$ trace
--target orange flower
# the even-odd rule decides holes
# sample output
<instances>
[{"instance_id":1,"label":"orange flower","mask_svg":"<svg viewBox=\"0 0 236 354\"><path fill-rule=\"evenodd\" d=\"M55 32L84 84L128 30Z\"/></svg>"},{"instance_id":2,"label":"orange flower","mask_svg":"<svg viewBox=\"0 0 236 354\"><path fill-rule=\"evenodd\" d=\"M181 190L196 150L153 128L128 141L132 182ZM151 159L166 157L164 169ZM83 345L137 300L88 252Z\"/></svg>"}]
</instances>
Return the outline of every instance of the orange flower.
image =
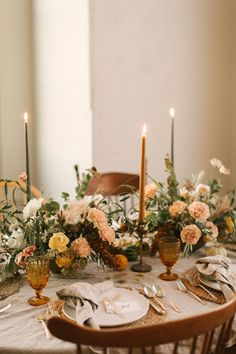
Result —
<instances>
[{"instance_id":1,"label":"orange flower","mask_svg":"<svg viewBox=\"0 0 236 354\"><path fill-rule=\"evenodd\" d=\"M126 269L128 264L128 260L126 256L119 254L118 254L114 256L114 268L117 270L122 271Z\"/></svg>"}]
</instances>

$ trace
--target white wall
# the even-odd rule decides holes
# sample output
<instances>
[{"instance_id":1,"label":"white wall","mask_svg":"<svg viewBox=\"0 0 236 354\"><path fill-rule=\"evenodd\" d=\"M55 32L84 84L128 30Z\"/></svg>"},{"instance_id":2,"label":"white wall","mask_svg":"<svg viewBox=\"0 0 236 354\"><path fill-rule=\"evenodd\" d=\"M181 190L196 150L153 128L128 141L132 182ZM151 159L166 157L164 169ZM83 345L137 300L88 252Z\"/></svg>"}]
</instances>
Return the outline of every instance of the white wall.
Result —
<instances>
[{"instance_id":1,"label":"white wall","mask_svg":"<svg viewBox=\"0 0 236 354\"><path fill-rule=\"evenodd\" d=\"M93 163L102 171L114 170L139 172L139 137L143 121L148 125L148 146L149 174L164 180L164 157L170 146L170 120L168 112L171 105L176 108L175 150L177 175L181 178L204 168L210 175L211 171L207 161L213 156L221 158L233 173L229 184L234 185L236 176L235 157L236 105L235 101L236 89L236 0L91 0L91 64L93 120ZM31 172L32 182L54 196L58 196L62 190L73 191L75 184L73 165L77 162L83 169L91 166L92 160L91 120L89 106L89 38L88 0L0 0L0 177L16 178L25 167L23 120L22 116L24 111L30 112L30 134ZM31 38L31 3L33 3L35 78L36 115L33 109L32 61ZM33 176L37 164L37 181ZM33 151L36 140L37 152ZM35 119L38 124L34 130Z\"/></svg>"},{"instance_id":2,"label":"white wall","mask_svg":"<svg viewBox=\"0 0 236 354\"><path fill-rule=\"evenodd\" d=\"M92 159L92 140L90 106L89 61L89 25L88 0L34 0L33 5L35 67L35 105L36 109L37 177L38 187L44 188L44 192L58 199L62 191L73 193L76 185L76 180L73 166L79 163L81 170L91 167Z\"/></svg>"},{"instance_id":3,"label":"white wall","mask_svg":"<svg viewBox=\"0 0 236 354\"><path fill-rule=\"evenodd\" d=\"M30 16L31 8L31 0L0 0L0 177L15 179L21 172L25 170L24 128L23 114L26 110L30 114L29 118L30 154L31 179L34 183L34 163L33 158L34 154L33 123L32 116L33 111L32 70L31 32L32 32Z\"/></svg>"},{"instance_id":4,"label":"white wall","mask_svg":"<svg viewBox=\"0 0 236 354\"><path fill-rule=\"evenodd\" d=\"M102 171L116 170L138 172L139 168L139 137L143 121L148 125L148 152L149 172L153 177L163 180L165 176L164 169L164 157L170 150L170 126L169 109L172 105L176 109L175 132L175 161L177 176L182 179L202 169L206 170L209 177L212 172L209 162L209 158L216 157L222 159L227 166L232 168L232 163L230 159L231 145L230 139L232 122L232 47L231 22L236 16L232 9L234 1L214 0L111 0L92 0L91 48L92 72L92 104L94 117L93 126L94 146L93 150L94 164ZM224 183L228 183L225 178Z\"/></svg>"}]
</instances>

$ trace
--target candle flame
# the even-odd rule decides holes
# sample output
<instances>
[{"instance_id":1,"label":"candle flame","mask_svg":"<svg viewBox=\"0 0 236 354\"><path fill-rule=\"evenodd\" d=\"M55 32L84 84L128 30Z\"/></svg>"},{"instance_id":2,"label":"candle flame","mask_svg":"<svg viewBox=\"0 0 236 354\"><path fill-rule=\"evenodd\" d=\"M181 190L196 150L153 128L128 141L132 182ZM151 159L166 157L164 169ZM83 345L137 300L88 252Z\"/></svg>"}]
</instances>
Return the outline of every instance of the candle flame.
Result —
<instances>
[{"instance_id":1,"label":"candle flame","mask_svg":"<svg viewBox=\"0 0 236 354\"><path fill-rule=\"evenodd\" d=\"M171 108L170 111L170 115L173 119L175 115L175 111L174 108Z\"/></svg>"},{"instance_id":2,"label":"candle flame","mask_svg":"<svg viewBox=\"0 0 236 354\"><path fill-rule=\"evenodd\" d=\"M28 114L26 111L24 114L24 122L27 123L28 123Z\"/></svg>"},{"instance_id":3,"label":"candle flame","mask_svg":"<svg viewBox=\"0 0 236 354\"><path fill-rule=\"evenodd\" d=\"M142 133L143 137L145 134L146 136L147 128L146 124L143 125Z\"/></svg>"}]
</instances>

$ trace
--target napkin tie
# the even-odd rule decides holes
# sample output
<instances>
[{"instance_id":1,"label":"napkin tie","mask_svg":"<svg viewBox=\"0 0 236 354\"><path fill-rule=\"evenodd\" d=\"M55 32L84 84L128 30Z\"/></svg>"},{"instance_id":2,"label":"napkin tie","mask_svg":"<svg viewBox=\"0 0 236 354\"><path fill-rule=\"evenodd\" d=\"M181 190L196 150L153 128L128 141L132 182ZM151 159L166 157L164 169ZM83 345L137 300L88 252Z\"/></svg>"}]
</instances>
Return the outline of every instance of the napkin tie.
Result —
<instances>
[{"instance_id":1,"label":"napkin tie","mask_svg":"<svg viewBox=\"0 0 236 354\"><path fill-rule=\"evenodd\" d=\"M235 289L229 279L228 273L228 269L231 262L230 259L224 256L219 255L217 256L210 256L201 258L196 261L195 265L199 273L205 278L218 283L223 294L226 300L227 301L231 300L234 296Z\"/></svg>"}]
</instances>

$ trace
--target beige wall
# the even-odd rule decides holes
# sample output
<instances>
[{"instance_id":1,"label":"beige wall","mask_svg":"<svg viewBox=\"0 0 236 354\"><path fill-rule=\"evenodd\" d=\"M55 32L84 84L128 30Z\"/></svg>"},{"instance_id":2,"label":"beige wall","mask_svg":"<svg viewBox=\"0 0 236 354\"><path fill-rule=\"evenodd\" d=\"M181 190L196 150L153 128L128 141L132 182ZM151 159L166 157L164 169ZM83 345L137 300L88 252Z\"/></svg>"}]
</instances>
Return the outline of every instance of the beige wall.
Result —
<instances>
[{"instance_id":1,"label":"beige wall","mask_svg":"<svg viewBox=\"0 0 236 354\"><path fill-rule=\"evenodd\" d=\"M231 180L224 179L225 185L234 185L236 178L235 156L236 146L235 132L236 128L236 0L91 0L91 89L89 81L88 14L88 0L0 0L0 177L15 178L25 167L23 112L30 112L30 135L31 171L33 183L56 197L63 190L72 191L75 183L73 165L78 162L83 170L92 164L92 143L89 92L92 91L93 125L93 163L102 171L114 170L139 172L139 136L143 122L148 124L148 148L149 174L159 179L164 179L164 156L170 149L170 126L169 107L174 106L176 111L175 130L175 159L177 175L182 178L203 169L212 174L208 161L213 156L221 158L232 171ZM31 9L33 3L35 72L33 76ZM36 110L32 109L34 92ZM35 86L31 85L35 74ZM34 178L36 170L38 179Z\"/></svg>"},{"instance_id":2,"label":"beige wall","mask_svg":"<svg viewBox=\"0 0 236 354\"><path fill-rule=\"evenodd\" d=\"M91 167L92 161L92 136L90 102L89 54L89 17L87 0L33 0L34 45L35 71L34 73L35 89L36 142L37 150L37 184L44 192L58 199L62 191L69 192L73 195L76 184L74 165L79 164L81 171Z\"/></svg>"},{"instance_id":3,"label":"beige wall","mask_svg":"<svg viewBox=\"0 0 236 354\"><path fill-rule=\"evenodd\" d=\"M232 78L233 82L232 97L232 107L233 111L232 122L230 127L231 129L231 133L229 141L230 141L229 145L231 146L231 168L232 172L231 181L231 185L235 187L236 183L236 18L235 20L236 14L236 1L234 1L233 4L233 12L235 16L232 21L232 46L233 50L232 67Z\"/></svg>"},{"instance_id":4,"label":"beige wall","mask_svg":"<svg viewBox=\"0 0 236 354\"><path fill-rule=\"evenodd\" d=\"M31 28L30 14L31 10L31 0L0 0L0 177L15 179L25 168L24 131L23 112L29 111L30 145L30 153L31 177L34 182L34 155L33 122L32 118L33 106L32 73Z\"/></svg>"},{"instance_id":5,"label":"beige wall","mask_svg":"<svg viewBox=\"0 0 236 354\"><path fill-rule=\"evenodd\" d=\"M92 32L91 37L92 79L93 129L94 147L93 151L94 163L101 171L115 170L139 172L139 137L142 125L145 121L148 127L148 158L149 172L153 177L163 180L165 176L164 169L164 157L170 150L170 118L168 112L171 105L176 109L175 132L175 162L177 175L181 179L204 168L211 176L212 170L209 166L209 158L216 157L222 159L228 167L233 168L230 156L232 148L230 138L232 123L232 45L231 21L236 16L232 9L234 1L214 0L111 0L92 0Z\"/></svg>"}]
</instances>

